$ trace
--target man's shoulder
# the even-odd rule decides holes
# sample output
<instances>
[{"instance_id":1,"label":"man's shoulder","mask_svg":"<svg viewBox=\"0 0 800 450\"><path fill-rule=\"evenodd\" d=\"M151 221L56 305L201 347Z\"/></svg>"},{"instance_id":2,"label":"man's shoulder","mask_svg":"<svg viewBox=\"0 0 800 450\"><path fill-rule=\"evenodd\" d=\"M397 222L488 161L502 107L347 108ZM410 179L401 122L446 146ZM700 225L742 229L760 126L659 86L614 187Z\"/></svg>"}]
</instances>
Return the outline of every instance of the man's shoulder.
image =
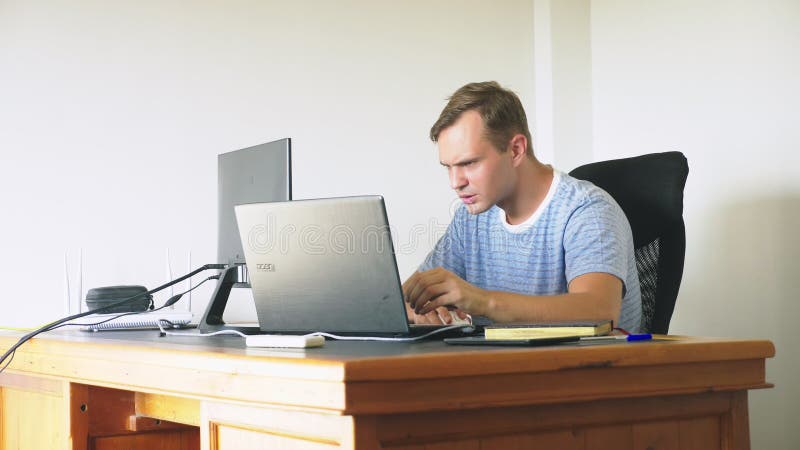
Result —
<instances>
[{"instance_id":1,"label":"man's shoulder","mask_svg":"<svg viewBox=\"0 0 800 450\"><path fill-rule=\"evenodd\" d=\"M563 194L568 197L583 200L590 199L599 196L608 195L605 191L588 181L575 178L566 173L560 173L560 189Z\"/></svg>"},{"instance_id":2,"label":"man's shoulder","mask_svg":"<svg viewBox=\"0 0 800 450\"><path fill-rule=\"evenodd\" d=\"M618 209L618 205L611 195L601 188L588 181L575 178L565 173L562 173L558 196L558 201L572 205L573 209L592 204L601 205L607 205Z\"/></svg>"}]
</instances>

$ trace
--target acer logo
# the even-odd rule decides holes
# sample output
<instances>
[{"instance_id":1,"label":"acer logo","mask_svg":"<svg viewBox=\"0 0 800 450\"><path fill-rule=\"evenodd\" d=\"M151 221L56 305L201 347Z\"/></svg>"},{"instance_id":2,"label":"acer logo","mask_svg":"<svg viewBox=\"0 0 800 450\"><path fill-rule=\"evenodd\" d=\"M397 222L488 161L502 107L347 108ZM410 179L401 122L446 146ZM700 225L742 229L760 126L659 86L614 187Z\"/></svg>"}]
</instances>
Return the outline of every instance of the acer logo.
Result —
<instances>
[{"instance_id":1,"label":"acer logo","mask_svg":"<svg viewBox=\"0 0 800 450\"><path fill-rule=\"evenodd\" d=\"M256 264L256 270L259 272L274 272L275 270L275 265L271 263L260 263Z\"/></svg>"}]
</instances>

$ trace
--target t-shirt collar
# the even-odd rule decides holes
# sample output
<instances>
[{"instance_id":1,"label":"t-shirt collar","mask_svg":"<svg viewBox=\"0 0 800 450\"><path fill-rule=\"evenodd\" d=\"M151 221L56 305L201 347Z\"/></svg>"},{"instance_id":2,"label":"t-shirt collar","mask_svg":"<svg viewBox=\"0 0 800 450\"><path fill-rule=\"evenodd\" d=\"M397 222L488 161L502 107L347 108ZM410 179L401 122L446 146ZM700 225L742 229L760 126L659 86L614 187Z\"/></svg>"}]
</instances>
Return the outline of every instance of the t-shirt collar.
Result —
<instances>
[{"instance_id":1,"label":"t-shirt collar","mask_svg":"<svg viewBox=\"0 0 800 450\"><path fill-rule=\"evenodd\" d=\"M521 223L514 225L508 223L506 219L506 215L505 211L499 208L498 218L507 231L514 233L521 233L527 231L538 219L549 204L553 197L561 178L561 173L557 170L553 170L553 177L551 184L545 197L531 216Z\"/></svg>"}]
</instances>

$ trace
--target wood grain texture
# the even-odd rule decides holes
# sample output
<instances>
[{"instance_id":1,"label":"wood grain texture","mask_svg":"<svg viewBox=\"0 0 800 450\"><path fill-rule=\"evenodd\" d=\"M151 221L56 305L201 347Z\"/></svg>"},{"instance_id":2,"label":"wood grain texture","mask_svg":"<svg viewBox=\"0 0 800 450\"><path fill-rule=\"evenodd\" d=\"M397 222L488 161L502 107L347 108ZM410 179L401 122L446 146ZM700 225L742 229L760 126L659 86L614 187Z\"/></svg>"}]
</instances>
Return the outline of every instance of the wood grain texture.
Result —
<instances>
[{"instance_id":1,"label":"wood grain texture","mask_svg":"<svg viewBox=\"0 0 800 450\"><path fill-rule=\"evenodd\" d=\"M381 413L406 411L466 409L482 407L494 407L521 404L545 404L569 401L599 400L608 398L650 396L655 393L672 395L718 391L731 391L764 386L764 360L749 360L638 367L591 367L580 370L562 370L555 372L492 375L420 380L360 382L348 385L348 402L344 411L350 414ZM374 392L383 392L379 397ZM493 386L490 391L485 386Z\"/></svg>"},{"instance_id":2,"label":"wood grain texture","mask_svg":"<svg viewBox=\"0 0 800 450\"><path fill-rule=\"evenodd\" d=\"M774 355L774 346L768 341L735 340L679 337L667 341L630 344L511 349L484 349L454 348L435 341L412 345L330 342L323 348L304 351L269 351L237 347L239 341L215 340L196 346L128 331L99 338L79 333L47 334L21 347L7 373L0 375L0 449L12 447L36 432L37 448L139 448L167 443L182 448L197 448L382 449L517 449L540 448L597 449L613 442L618 449L749 449L747 390L771 386L765 381L765 359ZM48 418L54 427L38 430L30 425L45 406L57 411ZM15 336L0 332L0 348L14 342ZM171 422L169 432L159 432L156 420ZM19 419L5 412L10 408L21 411ZM34 407L19 407L26 402Z\"/></svg>"},{"instance_id":3,"label":"wood grain texture","mask_svg":"<svg viewBox=\"0 0 800 450\"><path fill-rule=\"evenodd\" d=\"M633 443L633 448L638 449L665 450L679 450L680 446L679 425L677 421L664 421L639 424L632 425Z\"/></svg>"},{"instance_id":4,"label":"wood grain texture","mask_svg":"<svg viewBox=\"0 0 800 450\"><path fill-rule=\"evenodd\" d=\"M442 412L416 413L377 416L376 437L383 447L411 446L443 441L447 442L475 439L490 443L492 438L533 435L554 430L571 431L581 431L586 437L587 442L619 441L621 448L633 448L633 425L674 421L690 423L699 420L707 422L709 417L715 420L729 411L732 393L706 393L708 394L625 399L560 404ZM702 430L716 433L716 442L719 442L719 430L707 427Z\"/></svg>"},{"instance_id":5,"label":"wood grain texture","mask_svg":"<svg viewBox=\"0 0 800 450\"><path fill-rule=\"evenodd\" d=\"M563 450L669 450L673 449L690 450L698 449L715 450L720 449L718 417L708 417L677 421L672 420L648 422L630 425L584 427L568 427L564 430L504 435L492 437L465 439L456 436L449 440L424 443L413 445L382 445L378 448L395 450L464 449L500 450L556 449Z\"/></svg>"},{"instance_id":6,"label":"wood grain texture","mask_svg":"<svg viewBox=\"0 0 800 450\"><path fill-rule=\"evenodd\" d=\"M127 431L138 432L158 431L162 432L169 431L182 431L196 428L191 425L183 424L150 417L140 416L129 416Z\"/></svg>"},{"instance_id":7,"label":"wood grain texture","mask_svg":"<svg viewBox=\"0 0 800 450\"><path fill-rule=\"evenodd\" d=\"M722 440L720 430L720 416L712 416L690 420L681 420L679 424L680 448L683 450L721 450Z\"/></svg>"},{"instance_id":8,"label":"wood grain texture","mask_svg":"<svg viewBox=\"0 0 800 450\"><path fill-rule=\"evenodd\" d=\"M93 450L118 450L122 449L129 450L195 450L199 448L199 442L196 436L199 432L196 430L188 430L181 432L159 432L97 437L92 439L90 445Z\"/></svg>"},{"instance_id":9,"label":"wood grain texture","mask_svg":"<svg viewBox=\"0 0 800 450\"><path fill-rule=\"evenodd\" d=\"M69 420L67 416L68 408L68 397L64 395L68 388L66 382L61 382L61 389L55 392L49 387L41 392L29 388L34 385L39 385L39 380L27 380L23 389L7 386L0 388L0 411L0 419L0 449L65 449L69 448L68 428Z\"/></svg>"},{"instance_id":10,"label":"wood grain texture","mask_svg":"<svg viewBox=\"0 0 800 450\"><path fill-rule=\"evenodd\" d=\"M89 442L89 416L88 412L89 394L89 386L71 383L69 384L70 397L67 403L69 409L68 414L69 420L68 424L70 432L70 444L68 447L75 450L88 448Z\"/></svg>"},{"instance_id":11,"label":"wood grain texture","mask_svg":"<svg viewBox=\"0 0 800 450\"><path fill-rule=\"evenodd\" d=\"M535 402L545 403L566 398L576 401L623 396L649 395L653 391L676 394L717 390L733 390L766 387L763 360L774 355L774 346L768 341L755 341L696 338L625 345L470 350L456 349L437 342L415 345L389 344L360 347L361 343L331 343L315 352L255 352L242 348L219 348L143 342L129 339L93 339L84 335L64 333L33 340L19 349L12 368L24 367L31 372L81 383L176 397L204 398L331 410L347 414L436 409L478 408ZM557 395L550 389L530 389L535 386L554 385L569 378L589 383L562 384ZM377 397L371 394L376 389L386 392L394 398ZM0 334L0 346L13 341ZM621 377L629 382L606 385Z\"/></svg>"},{"instance_id":12,"label":"wood grain texture","mask_svg":"<svg viewBox=\"0 0 800 450\"><path fill-rule=\"evenodd\" d=\"M195 399L144 393L139 392L135 394L135 415L196 426L200 425L200 401Z\"/></svg>"},{"instance_id":13,"label":"wood grain texture","mask_svg":"<svg viewBox=\"0 0 800 450\"><path fill-rule=\"evenodd\" d=\"M620 345L556 346L528 348L482 348L477 350L469 349L456 352L423 354L402 358L353 358L346 361L346 381L404 380L458 375L462 376L486 374L549 372L597 367L638 367L652 365L664 365L714 361L725 361L768 358L774 356L774 346L770 341L748 340L731 340L711 338L676 337L672 340L643 342Z\"/></svg>"},{"instance_id":14,"label":"wood grain texture","mask_svg":"<svg viewBox=\"0 0 800 450\"><path fill-rule=\"evenodd\" d=\"M617 450L634 450L633 433L633 428L632 424L589 428L585 433L585 445L586 450L606 450L610 449Z\"/></svg>"},{"instance_id":15,"label":"wood grain texture","mask_svg":"<svg viewBox=\"0 0 800 450\"><path fill-rule=\"evenodd\" d=\"M134 392L89 386L87 409L89 420L88 426L90 435L123 433L128 431L129 423L129 418L135 414L134 401Z\"/></svg>"},{"instance_id":16,"label":"wood grain texture","mask_svg":"<svg viewBox=\"0 0 800 450\"><path fill-rule=\"evenodd\" d=\"M735 393L731 399L731 405L727 414L723 415L721 424L722 448L725 450L750 450L749 421L749 417L747 399L747 391Z\"/></svg>"},{"instance_id":17,"label":"wood grain texture","mask_svg":"<svg viewBox=\"0 0 800 450\"><path fill-rule=\"evenodd\" d=\"M31 376L20 373L12 373L7 371L0 374L0 387L10 387L20 391L27 391L41 393L46 393L57 396L62 394L64 386L63 381L56 379L47 378L38 376Z\"/></svg>"},{"instance_id":18,"label":"wood grain texture","mask_svg":"<svg viewBox=\"0 0 800 450\"><path fill-rule=\"evenodd\" d=\"M259 441L254 435L264 435L265 442L280 443L296 447L306 445L315 448L320 446L352 448L356 434L353 417L323 412L292 410L268 407L256 407L213 402L203 404L202 417L202 427L208 429L209 448L247 448L245 447L229 447L230 443L239 439L248 442L252 440ZM222 446L222 441L228 442L227 446ZM374 429L374 426L367 426L366 429ZM365 424L372 420L367 418Z\"/></svg>"},{"instance_id":19,"label":"wood grain texture","mask_svg":"<svg viewBox=\"0 0 800 450\"><path fill-rule=\"evenodd\" d=\"M340 448L338 443L333 442L319 441L300 439L294 436L277 434L225 425L216 425L217 430L214 434L216 441L212 443L211 449L271 449L276 448L284 450L330 450Z\"/></svg>"},{"instance_id":20,"label":"wood grain texture","mask_svg":"<svg viewBox=\"0 0 800 450\"><path fill-rule=\"evenodd\" d=\"M6 444L8 441L6 434L5 429L10 423L8 418L6 417L8 409L12 404L6 404L4 397L4 387L0 385L0 449L11 448Z\"/></svg>"}]
</instances>

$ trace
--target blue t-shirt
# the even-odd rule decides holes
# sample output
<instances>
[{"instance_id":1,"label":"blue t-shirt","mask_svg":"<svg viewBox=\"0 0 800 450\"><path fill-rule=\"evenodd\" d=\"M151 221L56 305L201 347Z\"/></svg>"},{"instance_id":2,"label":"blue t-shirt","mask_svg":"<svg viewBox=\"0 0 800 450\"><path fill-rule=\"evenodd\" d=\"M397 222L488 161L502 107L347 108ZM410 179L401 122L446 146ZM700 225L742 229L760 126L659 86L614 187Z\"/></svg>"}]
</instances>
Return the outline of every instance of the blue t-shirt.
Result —
<instances>
[{"instance_id":1,"label":"blue t-shirt","mask_svg":"<svg viewBox=\"0 0 800 450\"><path fill-rule=\"evenodd\" d=\"M479 215L471 215L463 205L458 208L445 234L437 243L420 267L420 271L443 267L471 283L484 289L542 296L567 293L569 281L581 275L594 272L609 273L623 281L623 296L619 324L615 325L631 332L639 332L641 319L641 298L631 230L625 214L609 194L589 182L576 179L566 174L554 171L554 178L546 198L534 214L522 224L509 226L503 210L496 206Z\"/></svg>"}]
</instances>

